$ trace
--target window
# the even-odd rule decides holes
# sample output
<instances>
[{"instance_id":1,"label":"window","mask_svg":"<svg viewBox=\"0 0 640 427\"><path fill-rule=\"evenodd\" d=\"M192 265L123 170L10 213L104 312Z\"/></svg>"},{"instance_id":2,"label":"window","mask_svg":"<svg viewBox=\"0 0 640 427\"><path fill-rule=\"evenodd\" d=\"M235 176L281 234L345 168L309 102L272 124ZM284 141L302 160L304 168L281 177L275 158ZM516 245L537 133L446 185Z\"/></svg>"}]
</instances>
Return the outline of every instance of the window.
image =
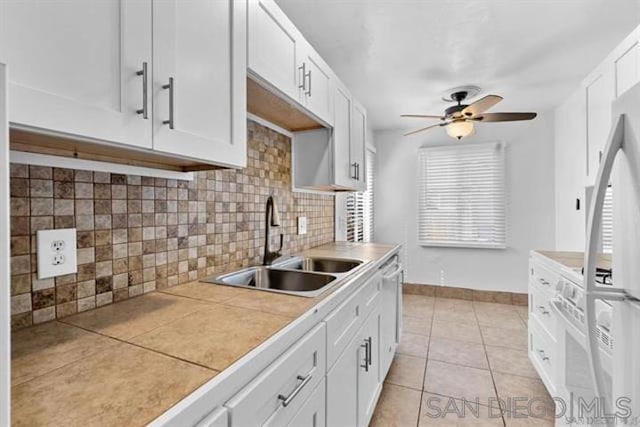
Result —
<instances>
[{"instance_id":1,"label":"window","mask_svg":"<svg viewBox=\"0 0 640 427\"><path fill-rule=\"evenodd\" d=\"M491 248L504 248L506 244L505 148L503 143L486 143L482 144L452 145L421 149L419 153L418 188L418 240L421 245L428 246Z\"/></svg>"},{"instance_id":2,"label":"window","mask_svg":"<svg viewBox=\"0 0 640 427\"><path fill-rule=\"evenodd\" d=\"M349 193L346 200L347 212L347 241L358 242L370 242L374 240L374 199L375 177L375 153L372 149L367 149L366 154L366 192Z\"/></svg>"},{"instance_id":3,"label":"window","mask_svg":"<svg viewBox=\"0 0 640 427\"><path fill-rule=\"evenodd\" d=\"M613 249L612 245L613 243L613 194L612 187L609 185L606 191L603 205L602 222L602 249L604 253L611 253Z\"/></svg>"}]
</instances>

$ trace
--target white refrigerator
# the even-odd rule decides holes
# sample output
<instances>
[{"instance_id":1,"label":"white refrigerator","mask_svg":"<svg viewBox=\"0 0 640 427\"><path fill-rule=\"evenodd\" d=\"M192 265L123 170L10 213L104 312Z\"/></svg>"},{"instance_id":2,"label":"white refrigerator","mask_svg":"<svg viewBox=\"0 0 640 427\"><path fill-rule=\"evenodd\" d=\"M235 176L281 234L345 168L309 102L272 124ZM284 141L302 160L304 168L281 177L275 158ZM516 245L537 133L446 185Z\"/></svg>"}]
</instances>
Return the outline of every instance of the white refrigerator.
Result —
<instances>
[{"instance_id":1,"label":"white refrigerator","mask_svg":"<svg viewBox=\"0 0 640 427\"><path fill-rule=\"evenodd\" d=\"M601 162L592 197L588 220L584 265L585 311L585 321L587 341L587 351L595 395L601 398L606 413L616 415L607 418L607 425L619 424L640 425L640 83L619 97L612 106L613 124ZM613 286L597 285L595 280L596 260L601 232L602 211L606 190L610 183L613 194L613 249L612 254ZM597 300L607 301L613 308L611 327L613 340L611 378L605 375L597 340Z\"/></svg>"}]
</instances>

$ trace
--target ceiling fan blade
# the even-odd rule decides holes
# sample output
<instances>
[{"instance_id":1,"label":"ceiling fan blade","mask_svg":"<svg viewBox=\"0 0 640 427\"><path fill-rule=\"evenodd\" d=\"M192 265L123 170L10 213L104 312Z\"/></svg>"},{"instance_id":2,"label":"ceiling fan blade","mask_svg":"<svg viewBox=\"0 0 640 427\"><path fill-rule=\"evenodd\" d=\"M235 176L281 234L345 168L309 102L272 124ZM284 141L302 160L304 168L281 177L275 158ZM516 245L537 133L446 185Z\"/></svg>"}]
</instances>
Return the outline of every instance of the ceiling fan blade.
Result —
<instances>
[{"instance_id":1,"label":"ceiling fan blade","mask_svg":"<svg viewBox=\"0 0 640 427\"><path fill-rule=\"evenodd\" d=\"M500 122L517 121L530 120L534 119L537 115L537 113L519 113L515 112L513 113L491 113L483 114L477 117L474 117L473 120L477 120L483 122Z\"/></svg>"},{"instance_id":2,"label":"ceiling fan blade","mask_svg":"<svg viewBox=\"0 0 640 427\"><path fill-rule=\"evenodd\" d=\"M408 114L404 114L400 116L406 118L421 118L436 119L445 120L445 117L441 116L433 115L420 115Z\"/></svg>"},{"instance_id":3,"label":"ceiling fan blade","mask_svg":"<svg viewBox=\"0 0 640 427\"><path fill-rule=\"evenodd\" d=\"M461 114L467 117L470 117L478 115L489 109L504 99L500 96L496 95L488 95L474 102L462 110Z\"/></svg>"},{"instance_id":4,"label":"ceiling fan blade","mask_svg":"<svg viewBox=\"0 0 640 427\"><path fill-rule=\"evenodd\" d=\"M414 134L433 128L438 127L445 126L452 122L447 122L445 123L441 123L414 130L404 134L404 136L408 136Z\"/></svg>"}]
</instances>

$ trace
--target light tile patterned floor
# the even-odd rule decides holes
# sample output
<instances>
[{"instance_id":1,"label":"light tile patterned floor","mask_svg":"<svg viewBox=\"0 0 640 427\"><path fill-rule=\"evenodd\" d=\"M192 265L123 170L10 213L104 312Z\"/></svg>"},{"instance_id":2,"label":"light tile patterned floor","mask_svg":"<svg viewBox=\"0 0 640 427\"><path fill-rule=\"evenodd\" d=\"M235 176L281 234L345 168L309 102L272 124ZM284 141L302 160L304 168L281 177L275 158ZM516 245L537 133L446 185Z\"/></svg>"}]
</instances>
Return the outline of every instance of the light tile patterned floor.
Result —
<instances>
[{"instance_id":1,"label":"light tile patterned floor","mask_svg":"<svg viewBox=\"0 0 640 427\"><path fill-rule=\"evenodd\" d=\"M473 426L553 426L553 403L527 356L527 307L404 294L404 334L385 384L371 424L376 427ZM513 398L527 398L534 402L533 412L540 417L524 417L520 412L515 417L508 409L513 409ZM506 401L506 410L500 410L497 400ZM479 403L465 406L462 399ZM465 417L458 416L464 411Z\"/></svg>"}]
</instances>

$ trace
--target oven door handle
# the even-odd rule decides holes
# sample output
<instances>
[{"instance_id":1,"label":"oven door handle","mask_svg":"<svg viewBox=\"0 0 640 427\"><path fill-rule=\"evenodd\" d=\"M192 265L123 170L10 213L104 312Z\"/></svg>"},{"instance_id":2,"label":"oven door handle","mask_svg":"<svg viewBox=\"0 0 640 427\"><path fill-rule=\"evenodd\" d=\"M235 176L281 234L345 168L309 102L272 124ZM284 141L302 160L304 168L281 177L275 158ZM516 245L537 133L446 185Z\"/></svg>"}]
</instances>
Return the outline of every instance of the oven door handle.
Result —
<instances>
[{"instance_id":1,"label":"oven door handle","mask_svg":"<svg viewBox=\"0 0 640 427\"><path fill-rule=\"evenodd\" d=\"M393 279L402 273L403 269L403 267L401 264L397 264L397 268L390 274L384 275L383 278L385 280L391 280Z\"/></svg>"}]
</instances>

